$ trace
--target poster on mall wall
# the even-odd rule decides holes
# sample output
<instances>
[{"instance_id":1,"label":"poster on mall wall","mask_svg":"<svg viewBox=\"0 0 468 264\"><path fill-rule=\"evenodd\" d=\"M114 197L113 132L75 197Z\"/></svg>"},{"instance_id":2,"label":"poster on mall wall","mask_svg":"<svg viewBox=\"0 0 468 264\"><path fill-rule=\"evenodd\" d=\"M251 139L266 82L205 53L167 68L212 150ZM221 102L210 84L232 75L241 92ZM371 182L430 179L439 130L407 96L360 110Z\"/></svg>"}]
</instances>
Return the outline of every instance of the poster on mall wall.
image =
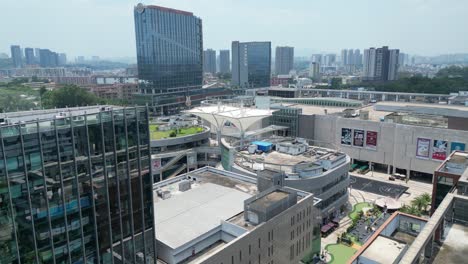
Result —
<instances>
[{"instance_id":1,"label":"poster on mall wall","mask_svg":"<svg viewBox=\"0 0 468 264\"><path fill-rule=\"evenodd\" d=\"M447 156L448 142L443 140L434 140L433 145L432 159L439 160L445 160Z\"/></svg>"},{"instance_id":2,"label":"poster on mall wall","mask_svg":"<svg viewBox=\"0 0 468 264\"><path fill-rule=\"evenodd\" d=\"M349 128L342 128L341 140L341 144L346 145L351 145L352 137L352 130Z\"/></svg>"},{"instance_id":3,"label":"poster on mall wall","mask_svg":"<svg viewBox=\"0 0 468 264\"><path fill-rule=\"evenodd\" d=\"M451 148L450 152L457 151L464 151L465 149L465 143L456 142L452 142L451 144Z\"/></svg>"},{"instance_id":4,"label":"poster on mall wall","mask_svg":"<svg viewBox=\"0 0 468 264\"><path fill-rule=\"evenodd\" d=\"M377 147L377 132L373 131L366 131L366 148L373 149L375 150Z\"/></svg>"},{"instance_id":5,"label":"poster on mall wall","mask_svg":"<svg viewBox=\"0 0 468 264\"><path fill-rule=\"evenodd\" d=\"M364 130L356 130L358 129L354 130L354 143L353 141L354 146L363 147L364 145Z\"/></svg>"},{"instance_id":6,"label":"poster on mall wall","mask_svg":"<svg viewBox=\"0 0 468 264\"><path fill-rule=\"evenodd\" d=\"M431 140L430 139L422 138L418 138L417 141L417 145L416 156L420 158L429 158L430 144Z\"/></svg>"},{"instance_id":7,"label":"poster on mall wall","mask_svg":"<svg viewBox=\"0 0 468 264\"><path fill-rule=\"evenodd\" d=\"M154 159L153 158L152 163L153 170L159 170L161 167L161 159Z\"/></svg>"}]
</instances>

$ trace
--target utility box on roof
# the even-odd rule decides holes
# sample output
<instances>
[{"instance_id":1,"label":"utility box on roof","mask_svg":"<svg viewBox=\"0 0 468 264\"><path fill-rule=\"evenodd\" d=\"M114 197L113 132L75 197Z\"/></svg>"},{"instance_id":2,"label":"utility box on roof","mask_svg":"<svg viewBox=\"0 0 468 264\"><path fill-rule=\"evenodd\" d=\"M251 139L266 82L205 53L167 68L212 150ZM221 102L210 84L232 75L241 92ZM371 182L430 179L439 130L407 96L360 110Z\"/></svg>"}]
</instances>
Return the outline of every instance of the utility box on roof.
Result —
<instances>
[{"instance_id":1,"label":"utility box on roof","mask_svg":"<svg viewBox=\"0 0 468 264\"><path fill-rule=\"evenodd\" d=\"M252 143L252 144L257 145L257 149L262 151L264 152L268 152L272 150L272 148L273 144L269 142L259 141L255 141L253 142Z\"/></svg>"}]
</instances>

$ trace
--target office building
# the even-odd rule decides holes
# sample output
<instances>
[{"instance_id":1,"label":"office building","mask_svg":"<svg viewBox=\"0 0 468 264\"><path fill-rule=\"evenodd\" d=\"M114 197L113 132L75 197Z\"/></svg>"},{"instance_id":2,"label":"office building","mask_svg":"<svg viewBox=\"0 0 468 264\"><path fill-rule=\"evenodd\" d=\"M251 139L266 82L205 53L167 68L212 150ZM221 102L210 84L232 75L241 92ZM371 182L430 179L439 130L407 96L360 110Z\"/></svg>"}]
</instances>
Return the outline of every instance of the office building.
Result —
<instances>
[{"instance_id":1,"label":"office building","mask_svg":"<svg viewBox=\"0 0 468 264\"><path fill-rule=\"evenodd\" d=\"M291 263L308 262L320 253L321 247L319 221L317 217L320 213L316 207L322 202L310 193L291 188L275 185L264 190L255 177L247 176L210 167L205 167L155 184L155 220L158 258L167 264L190 263L208 264L233 263Z\"/></svg>"},{"instance_id":2,"label":"office building","mask_svg":"<svg viewBox=\"0 0 468 264\"><path fill-rule=\"evenodd\" d=\"M48 49L41 49L39 50L40 56L40 63L39 63L41 67L49 68L53 67L57 67L59 64L59 57L57 53L52 51Z\"/></svg>"},{"instance_id":3,"label":"office building","mask_svg":"<svg viewBox=\"0 0 468 264\"><path fill-rule=\"evenodd\" d=\"M363 65L362 64L362 56L359 49L355 49L354 52L354 65L359 66Z\"/></svg>"},{"instance_id":4,"label":"office building","mask_svg":"<svg viewBox=\"0 0 468 264\"><path fill-rule=\"evenodd\" d=\"M271 42L246 42L232 41L232 85L244 88L249 88L266 87L270 86L271 68Z\"/></svg>"},{"instance_id":5,"label":"office building","mask_svg":"<svg viewBox=\"0 0 468 264\"><path fill-rule=\"evenodd\" d=\"M148 113L147 108L126 108L106 106L84 107L0 114L0 245L0 263L145 263L155 263L154 221L152 178L150 172Z\"/></svg>"},{"instance_id":6,"label":"office building","mask_svg":"<svg viewBox=\"0 0 468 264\"><path fill-rule=\"evenodd\" d=\"M67 57L65 53L59 53L58 56L58 64L59 66L63 66L67 64Z\"/></svg>"},{"instance_id":7,"label":"office building","mask_svg":"<svg viewBox=\"0 0 468 264\"><path fill-rule=\"evenodd\" d=\"M34 54L34 49L32 48L25 48L24 53L25 51L25 59L26 65L32 65L36 63L35 57Z\"/></svg>"},{"instance_id":8,"label":"office building","mask_svg":"<svg viewBox=\"0 0 468 264\"><path fill-rule=\"evenodd\" d=\"M372 48L364 50L364 79L371 81L391 81L397 79L397 74L399 66L399 49L390 49L386 46L380 48Z\"/></svg>"},{"instance_id":9,"label":"office building","mask_svg":"<svg viewBox=\"0 0 468 264\"><path fill-rule=\"evenodd\" d=\"M34 53L36 62L34 63L37 64L39 65L40 61L40 48L34 48Z\"/></svg>"},{"instance_id":10,"label":"office building","mask_svg":"<svg viewBox=\"0 0 468 264\"><path fill-rule=\"evenodd\" d=\"M12 45L11 48L11 57L13 64L14 68L20 68L23 66L22 59L22 53L21 49L19 45Z\"/></svg>"},{"instance_id":11,"label":"office building","mask_svg":"<svg viewBox=\"0 0 468 264\"><path fill-rule=\"evenodd\" d=\"M311 57L311 62L322 63L322 54L313 54Z\"/></svg>"},{"instance_id":12,"label":"office building","mask_svg":"<svg viewBox=\"0 0 468 264\"><path fill-rule=\"evenodd\" d=\"M325 56L324 54L323 61L323 66L333 66L336 62L336 54L326 54Z\"/></svg>"},{"instance_id":13,"label":"office building","mask_svg":"<svg viewBox=\"0 0 468 264\"><path fill-rule=\"evenodd\" d=\"M219 59L219 72L224 74L225 73L229 73L231 72L230 65L230 51L228 50L220 50Z\"/></svg>"},{"instance_id":14,"label":"office building","mask_svg":"<svg viewBox=\"0 0 468 264\"><path fill-rule=\"evenodd\" d=\"M353 49L349 49L347 52L347 61L346 59L347 64L345 65L353 65L355 64L355 60L354 51Z\"/></svg>"},{"instance_id":15,"label":"office building","mask_svg":"<svg viewBox=\"0 0 468 264\"><path fill-rule=\"evenodd\" d=\"M203 51L202 20L189 12L157 6L138 4L134 9L137 55L138 74L140 81L140 95L135 99L138 103L151 105L153 111L167 113L181 109L190 104L191 91L201 89L203 80Z\"/></svg>"},{"instance_id":16,"label":"office building","mask_svg":"<svg viewBox=\"0 0 468 264\"><path fill-rule=\"evenodd\" d=\"M320 64L316 62L312 62L310 65L309 73L309 77L313 79L315 82L319 82L320 80Z\"/></svg>"},{"instance_id":17,"label":"office building","mask_svg":"<svg viewBox=\"0 0 468 264\"><path fill-rule=\"evenodd\" d=\"M294 48L285 46L286 47L276 47L275 66L275 71L277 75L284 75L289 74L289 72L293 69L294 61Z\"/></svg>"},{"instance_id":18,"label":"office building","mask_svg":"<svg viewBox=\"0 0 468 264\"><path fill-rule=\"evenodd\" d=\"M206 73L211 73L213 76L216 72L216 51L212 49L208 49L203 52L203 72Z\"/></svg>"},{"instance_id":19,"label":"office building","mask_svg":"<svg viewBox=\"0 0 468 264\"><path fill-rule=\"evenodd\" d=\"M347 49L343 49L341 52L341 65L343 66L348 65L348 51Z\"/></svg>"}]
</instances>

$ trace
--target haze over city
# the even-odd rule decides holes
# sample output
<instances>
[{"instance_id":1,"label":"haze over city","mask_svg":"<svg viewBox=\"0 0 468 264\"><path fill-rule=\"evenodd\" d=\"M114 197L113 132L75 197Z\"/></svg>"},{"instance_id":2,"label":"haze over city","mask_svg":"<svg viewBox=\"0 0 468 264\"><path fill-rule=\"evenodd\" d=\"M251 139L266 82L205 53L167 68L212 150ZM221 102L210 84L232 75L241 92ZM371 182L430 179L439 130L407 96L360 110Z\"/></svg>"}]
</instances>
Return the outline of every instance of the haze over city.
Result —
<instances>
[{"instance_id":1,"label":"haze over city","mask_svg":"<svg viewBox=\"0 0 468 264\"><path fill-rule=\"evenodd\" d=\"M402 0L384 1L362 0L351 1L343 0L295 0L291 1L265 0L162 0L158 1L112 0L46 0L42 1L30 0L2 0L2 7L0 11L0 24L5 26L0 27L0 52L8 52L11 44L16 43L26 46L48 47L52 49L66 52L71 56L135 57L136 53L134 32L133 7L139 2L171 7L192 12L203 20L203 48L228 49L232 40L268 40L272 42L272 46L283 45L295 46L295 56L309 56L315 52L337 52L344 47L361 48L386 45L397 47L407 53L429 56L443 54L468 52L468 17L466 13L468 2L463 0Z\"/></svg>"},{"instance_id":2,"label":"haze over city","mask_svg":"<svg viewBox=\"0 0 468 264\"><path fill-rule=\"evenodd\" d=\"M468 250L468 53L468 0L92 0L0 0L0 264L58 263L89 264L411 264L465 264Z\"/></svg>"}]
</instances>

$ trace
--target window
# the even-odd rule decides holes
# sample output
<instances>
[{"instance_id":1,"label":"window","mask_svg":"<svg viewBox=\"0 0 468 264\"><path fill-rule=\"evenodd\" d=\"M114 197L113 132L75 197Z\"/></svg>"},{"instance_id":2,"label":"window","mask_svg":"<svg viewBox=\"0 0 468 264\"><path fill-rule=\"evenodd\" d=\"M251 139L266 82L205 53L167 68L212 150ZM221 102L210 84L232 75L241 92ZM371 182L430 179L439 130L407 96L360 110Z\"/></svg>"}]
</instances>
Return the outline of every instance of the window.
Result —
<instances>
[{"instance_id":1,"label":"window","mask_svg":"<svg viewBox=\"0 0 468 264\"><path fill-rule=\"evenodd\" d=\"M234 256L231 256L231 264L234 264Z\"/></svg>"},{"instance_id":2,"label":"window","mask_svg":"<svg viewBox=\"0 0 468 264\"><path fill-rule=\"evenodd\" d=\"M290 247L290 260L293 260L294 258L294 245L293 243Z\"/></svg>"},{"instance_id":3,"label":"window","mask_svg":"<svg viewBox=\"0 0 468 264\"><path fill-rule=\"evenodd\" d=\"M249 243L249 255L251 255L251 245Z\"/></svg>"},{"instance_id":4,"label":"window","mask_svg":"<svg viewBox=\"0 0 468 264\"><path fill-rule=\"evenodd\" d=\"M258 247L261 248L261 239L259 237L258 242Z\"/></svg>"},{"instance_id":5,"label":"window","mask_svg":"<svg viewBox=\"0 0 468 264\"><path fill-rule=\"evenodd\" d=\"M239 258L241 262L242 260L242 252L240 249L239 254Z\"/></svg>"}]
</instances>

